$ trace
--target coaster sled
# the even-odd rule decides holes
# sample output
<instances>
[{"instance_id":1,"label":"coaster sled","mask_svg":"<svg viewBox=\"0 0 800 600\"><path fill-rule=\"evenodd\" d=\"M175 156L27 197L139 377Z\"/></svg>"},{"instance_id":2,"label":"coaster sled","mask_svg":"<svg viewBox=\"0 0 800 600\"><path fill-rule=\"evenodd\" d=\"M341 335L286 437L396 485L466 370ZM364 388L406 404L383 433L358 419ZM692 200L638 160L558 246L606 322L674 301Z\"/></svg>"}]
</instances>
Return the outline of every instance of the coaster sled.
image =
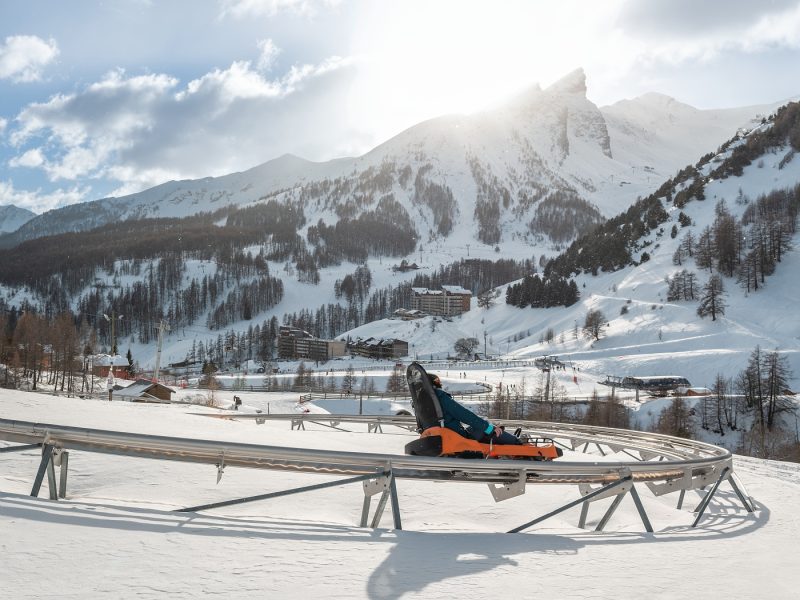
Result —
<instances>
[{"instance_id":1,"label":"coaster sled","mask_svg":"<svg viewBox=\"0 0 800 600\"><path fill-rule=\"evenodd\" d=\"M421 437L405 445L405 453L409 455L458 457L463 458L488 458L522 460L552 460L564 454L549 438L522 438L522 444L502 444L484 443L465 437L454 431L444 427L441 407L430 379L423 367L414 361L407 369L406 375L417 423L417 429Z\"/></svg>"}]
</instances>

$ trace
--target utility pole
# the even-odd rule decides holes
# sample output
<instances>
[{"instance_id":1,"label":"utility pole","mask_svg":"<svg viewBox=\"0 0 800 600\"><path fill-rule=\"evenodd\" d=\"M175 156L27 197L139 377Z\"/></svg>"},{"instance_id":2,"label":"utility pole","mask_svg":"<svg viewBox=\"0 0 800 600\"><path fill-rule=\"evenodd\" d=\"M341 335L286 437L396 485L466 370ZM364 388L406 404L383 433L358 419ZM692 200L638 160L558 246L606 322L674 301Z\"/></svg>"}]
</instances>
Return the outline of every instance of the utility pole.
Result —
<instances>
[{"instance_id":1,"label":"utility pole","mask_svg":"<svg viewBox=\"0 0 800 600\"><path fill-rule=\"evenodd\" d=\"M115 323L117 319L122 319L125 315L120 315L116 317L112 308L111 314L111 318L103 312L103 316L111 325L111 355L116 357L117 353L117 348L115 334ZM113 369L113 363L112 366Z\"/></svg>"},{"instance_id":2,"label":"utility pole","mask_svg":"<svg viewBox=\"0 0 800 600\"><path fill-rule=\"evenodd\" d=\"M485 329L483 333L484 335L484 360L488 360L487 345L487 332Z\"/></svg>"},{"instance_id":3,"label":"utility pole","mask_svg":"<svg viewBox=\"0 0 800 600\"><path fill-rule=\"evenodd\" d=\"M157 384L159 374L164 330L169 331L170 329L168 325L162 320L161 320L158 327L158 335L157 352L153 380Z\"/></svg>"},{"instance_id":4,"label":"utility pole","mask_svg":"<svg viewBox=\"0 0 800 600\"><path fill-rule=\"evenodd\" d=\"M545 370L546 372L546 384L544 396L544 403L548 402L549 397L550 393L550 376L551 368L549 364Z\"/></svg>"}]
</instances>

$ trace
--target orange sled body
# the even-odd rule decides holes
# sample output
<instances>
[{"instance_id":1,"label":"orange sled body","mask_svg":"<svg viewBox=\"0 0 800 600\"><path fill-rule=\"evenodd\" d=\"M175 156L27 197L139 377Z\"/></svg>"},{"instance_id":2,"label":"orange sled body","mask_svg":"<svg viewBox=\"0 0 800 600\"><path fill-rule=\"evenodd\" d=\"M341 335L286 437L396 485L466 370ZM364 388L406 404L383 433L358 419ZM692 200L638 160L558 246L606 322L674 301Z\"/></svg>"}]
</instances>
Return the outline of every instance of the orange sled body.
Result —
<instances>
[{"instance_id":1,"label":"orange sled body","mask_svg":"<svg viewBox=\"0 0 800 600\"><path fill-rule=\"evenodd\" d=\"M458 457L465 458L496 458L530 460L552 460L561 456L563 452L550 439L540 438L528 441L520 445L510 444L491 444L483 443L464 437L449 429L441 427L430 427L421 433L420 438L409 443L405 447L405 453L409 455Z\"/></svg>"}]
</instances>

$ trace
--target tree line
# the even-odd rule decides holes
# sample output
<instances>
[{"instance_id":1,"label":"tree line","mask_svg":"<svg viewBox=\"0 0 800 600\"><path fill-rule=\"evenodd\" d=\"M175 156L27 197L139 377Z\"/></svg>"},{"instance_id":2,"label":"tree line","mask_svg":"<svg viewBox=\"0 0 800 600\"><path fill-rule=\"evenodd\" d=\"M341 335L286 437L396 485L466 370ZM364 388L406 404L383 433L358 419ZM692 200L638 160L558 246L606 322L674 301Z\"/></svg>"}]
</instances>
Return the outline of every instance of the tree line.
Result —
<instances>
[{"instance_id":1,"label":"tree line","mask_svg":"<svg viewBox=\"0 0 800 600\"><path fill-rule=\"evenodd\" d=\"M728 440L725 446L737 453L768 459L800 462L800 441L792 415L797 409L787 385L792 375L785 355L775 351L766 352L758 346L752 351L745 367L735 375L718 374L709 395L694 400L679 394L674 395L666 406L647 427L637 420L635 411L628 410L617 395L601 397L595 390L587 402L571 402L564 387L541 373L532 380L522 379L520 383L498 387L486 404L479 411L496 420L528 420L583 424L626 429L645 429L664 434L696 440L703 429Z\"/></svg>"},{"instance_id":2,"label":"tree line","mask_svg":"<svg viewBox=\"0 0 800 600\"><path fill-rule=\"evenodd\" d=\"M524 308L529 306L533 308L547 308L557 306L571 306L577 302L580 295L575 281L557 276L541 278L537 275L526 275L520 283L508 286L506 293L506 304Z\"/></svg>"}]
</instances>

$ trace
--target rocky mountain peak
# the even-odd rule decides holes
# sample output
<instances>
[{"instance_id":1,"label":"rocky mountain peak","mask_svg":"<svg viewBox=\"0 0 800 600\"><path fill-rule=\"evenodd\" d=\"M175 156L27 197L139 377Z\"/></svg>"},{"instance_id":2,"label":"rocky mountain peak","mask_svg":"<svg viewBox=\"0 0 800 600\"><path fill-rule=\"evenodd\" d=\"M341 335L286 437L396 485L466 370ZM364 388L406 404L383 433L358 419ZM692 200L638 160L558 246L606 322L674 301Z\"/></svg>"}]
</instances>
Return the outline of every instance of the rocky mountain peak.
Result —
<instances>
[{"instance_id":1,"label":"rocky mountain peak","mask_svg":"<svg viewBox=\"0 0 800 600\"><path fill-rule=\"evenodd\" d=\"M0 208L0 233L4 233L13 232L30 220L37 216L36 214L26 209L21 208L14 205L2 205Z\"/></svg>"},{"instance_id":2,"label":"rocky mountain peak","mask_svg":"<svg viewBox=\"0 0 800 600\"><path fill-rule=\"evenodd\" d=\"M555 94L577 94L585 96L587 90L586 83L586 76L583 68L577 68L552 84L544 90L546 93Z\"/></svg>"}]
</instances>

